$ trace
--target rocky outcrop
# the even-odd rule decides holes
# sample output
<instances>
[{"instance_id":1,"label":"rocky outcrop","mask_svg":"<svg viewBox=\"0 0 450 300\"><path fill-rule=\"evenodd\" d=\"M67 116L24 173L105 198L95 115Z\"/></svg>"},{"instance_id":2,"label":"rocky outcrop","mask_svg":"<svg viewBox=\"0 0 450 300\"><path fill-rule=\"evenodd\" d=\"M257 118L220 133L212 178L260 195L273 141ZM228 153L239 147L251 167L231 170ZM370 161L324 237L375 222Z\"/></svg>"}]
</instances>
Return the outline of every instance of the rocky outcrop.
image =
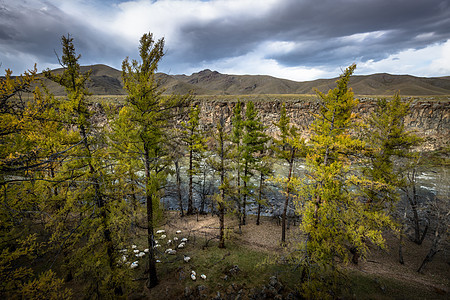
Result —
<instances>
[{"instance_id":1,"label":"rocky outcrop","mask_svg":"<svg viewBox=\"0 0 450 300\"><path fill-rule=\"evenodd\" d=\"M422 99L413 99L411 103L411 110L409 115L405 120L405 125L407 129L413 131L419 136L423 138L424 142L420 149L424 151L431 151L449 147L450 135L450 99L444 100ZM314 119L314 114L318 113L319 105L316 99L291 99L287 100L274 98L260 100L256 98L251 100L253 100L263 122L267 127L265 132L271 136L278 136L278 131L274 123L278 121L282 101L286 101L286 110L292 122L300 128L300 133L304 138L308 139L310 135L310 125ZM197 99L196 101L201 107L201 117L204 130L212 129L218 121L220 117L224 118L226 124L231 124L231 120L232 112L237 100L223 100ZM376 98L361 98L355 112L362 118L367 118L374 109L376 104ZM410 101L410 98L405 98L404 101Z\"/></svg>"}]
</instances>

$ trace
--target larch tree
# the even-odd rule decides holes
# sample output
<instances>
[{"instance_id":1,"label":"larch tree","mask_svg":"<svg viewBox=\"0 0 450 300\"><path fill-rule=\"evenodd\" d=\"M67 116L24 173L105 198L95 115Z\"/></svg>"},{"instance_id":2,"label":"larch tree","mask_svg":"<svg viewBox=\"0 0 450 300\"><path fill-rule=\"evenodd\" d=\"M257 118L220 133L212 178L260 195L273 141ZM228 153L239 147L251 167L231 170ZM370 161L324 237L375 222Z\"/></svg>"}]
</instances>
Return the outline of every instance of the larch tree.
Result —
<instances>
[{"instance_id":1,"label":"larch tree","mask_svg":"<svg viewBox=\"0 0 450 300\"><path fill-rule=\"evenodd\" d=\"M183 139L186 144L188 148L189 165L188 166L187 173L189 182L188 199L188 205L187 214L191 216L194 212L193 196L194 186L194 176L200 173L200 165L202 161L204 154L206 150L206 138L204 137L200 128L200 109L199 104L195 106L191 105L189 115L189 120L181 125L184 127L183 134Z\"/></svg>"},{"instance_id":2,"label":"larch tree","mask_svg":"<svg viewBox=\"0 0 450 300\"><path fill-rule=\"evenodd\" d=\"M364 133L368 147L366 153L368 160L363 169L363 173L369 178L379 183L379 188L367 187L366 195L370 209L377 210L387 209L393 214L396 205L400 198L399 191L404 190L410 203L413 215L415 234L415 242L420 244L425 236L426 230L424 232L421 239L420 234L419 219L417 211L417 197L413 187L413 195L408 194L408 182L403 174L414 173L415 169L409 170L412 161L414 162L417 155L411 151L413 147L420 144L421 139L411 132L406 130L404 122L405 117L409 114L410 108L410 102L403 102L397 92L391 99L383 98L378 100L375 110L370 116L367 121L368 128ZM398 216L401 225L399 235L399 263L404 264L402 249L403 231L404 225L403 216ZM357 253L356 252L354 262L356 262Z\"/></svg>"},{"instance_id":3,"label":"larch tree","mask_svg":"<svg viewBox=\"0 0 450 300\"><path fill-rule=\"evenodd\" d=\"M176 197L177 199L181 217L184 217L183 198L183 188L181 174L181 168L180 163L183 157L184 148L180 140L180 143L178 143L172 147L172 158L174 166L175 178L176 184ZM180 134L176 134L177 137ZM179 130L174 130L177 131Z\"/></svg>"},{"instance_id":4,"label":"larch tree","mask_svg":"<svg viewBox=\"0 0 450 300\"><path fill-rule=\"evenodd\" d=\"M254 176L255 172L258 168L258 164L265 149L265 144L269 139L264 132L264 126L259 118L253 102L249 101L246 105L245 119L244 124L244 131L242 139L242 147L243 187L242 217L242 224L246 225L246 211L247 199L250 194L251 186L251 178Z\"/></svg>"},{"instance_id":5,"label":"larch tree","mask_svg":"<svg viewBox=\"0 0 450 300\"><path fill-rule=\"evenodd\" d=\"M265 195L266 181L271 175L272 177L274 172L273 165L273 158L268 155L264 155L266 156L262 156L258 163L257 167L260 177L259 176L258 196L256 200L258 206L257 210L257 214L256 225L260 225L260 221L261 211L263 206L267 205L267 202L264 196Z\"/></svg>"},{"instance_id":6,"label":"larch tree","mask_svg":"<svg viewBox=\"0 0 450 300\"><path fill-rule=\"evenodd\" d=\"M369 159L369 165L363 170L367 176L375 181L386 184L386 189L367 189L368 204L375 208L381 209L392 206L398 199L398 189L404 187L406 183L403 178L402 173L406 170L400 166L395 167L395 159L413 159L414 155L411 151L412 147L417 146L421 141L419 137L406 130L404 123L404 118L409 114L410 106L410 102L402 102L400 95L397 93L390 99L383 98L377 101L377 105L375 110L367 121L368 128L365 135L367 139L368 148L367 155Z\"/></svg>"},{"instance_id":7,"label":"larch tree","mask_svg":"<svg viewBox=\"0 0 450 300\"><path fill-rule=\"evenodd\" d=\"M168 130L174 127L172 123L179 107L184 106L190 96L163 96L164 90L160 88L155 76L158 65L164 54L164 39L154 40L152 33L146 33L140 38L139 55L141 61L125 59L122 64L122 75L124 87L128 94L125 105L120 112L119 118L123 121L124 126L120 126L120 121L116 124L116 128L125 132L130 129L128 122L132 127L132 131L122 135L132 146L134 152L139 154L139 160L144 171L143 179L144 193L146 201L147 235L149 252L148 256L148 280L147 285L150 289L158 284L154 246L154 229L155 225L154 218L155 210L159 205L160 198L162 194L162 188L167 176L169 162L166 142Z\"/></svg>"},{"instance_id":8,"label":"larch tree","mask_svg":"<svg viewBox=\"0 0 450 300\"><path fill-rule=\"evenodd\" d=\"M284 185L285 200L282 215L282 230L281 241L284 245L286 241L286 217L292 188L291 179L293 175L294 165L295 159L301 156L304 149L303 144L303 140L299 138L298 129L294 125L290 124L290 119L286 112L286 104L282 102L279 121L275 124L280 133L279 138L274 138L274 145L273 150L275 151L276 157L288 163L288 174L285 180L281 180Z\"/></svg>"},{"instance_id":9,"label":"larch tree","mask_svg":"<svg viewBox=\"0 0 450 300\"><path fill-rule=\"evenodd\" d=\"M62 74L55 74L48 70L44 72L45 77L65 88L66 96L60 102L58 106L58 121L64 125L67 134L63 142L71 145L71 149L66 154L65 159L61 161L54 180L61 182L57 186L60 192L54 197L55 201L60 201L63 205L55 216L55 225L54 239L61 243L59 252L65 253L65 266L68 273L67 278L73 277L72 273L84 279L87 284L87 294L101 296L123 294L121 270L117 267L116 239L114 235L118 229L112 230L115 214L112 213L115 202L110 193L111 174L107 171L109 163L106 139L104 132L97 127L93 119L93 113L89 106L88 99L89 93L86 87L86 83L89 79L90 71L83 74L79 64L80 55L76 55L73 38L69 36L62 36L62 46L63 54L60 61L63 68Z\"/></svg>"},{"instance_id":10,"label":"larch tree","mask_svg":"<svg viewBox=\"0 0 450 300\"><path fill-rule=\"evenodd\" d=\"M3 187L9 180L11 175L16 175L18 171L27 169L27 165L31 164L29 160L27 163L27 158L31 158L31 153L34 149L34 145L29 145L23 137L22 132L26 131L29 124L27 121L32 121L32 117L34 113L30 110L26 100L22 98L22 94L30 91L30 86L35 79L36 69L33 70L15 78L12 77L12 71L8 69L4 78L0 78L0 136L1 140L0 147L0 170L1 172L0 183Z\"/></svg>"},{"instance_id":11,"label":"larch tree","mask_svg":"<svg viewBox=\"0 0 450 300\"><path fill-rule=\"evenodd\" d=\"M239 232L241 232L242 222L241 201L241 197L242 189L241 191L242 169L242 161L243 149L242 142L244 126L244 122L242 114L242 101L238 100L233 109L233 113L231 121L232 130L231 134L230 139L233 145L233 159L235 166L236 173L235 177L236 183L236 192L235 199L237 207L236 211L238 219Z\"/></svg>"},{"instance_id":12,"label":"larch tree","mask_svg":"<svg viewBox=\"0 0 450 300\"><path fill-rule=\"evenodd\" d=\"M5 298L19 297L26 298L36 298L68 299L71 293L67 288L63 288L63 280L58 278L53 270L49 269L43 272L38 272L35 267L37 258L49 252L49 235L45 227L48 216L43 199L38 195L38 191L35 187L37 180L42 180L42 174L47 173L51 164L55 162L58 154L51 146L52 142L48 142L42 137L52 135L54 129L59 126L49 118L52 110L52 102L50 98L43 97L38 89L31 95L31 84L35 81L36 67L35 69L13 79L11 70L6 70L6 76L0 79L0 200L2 204L0 210L0 297ZM28 95L22 97L24 93Z\"/></svg>"},{"instance_id":13,"label":"larch tree","mask_svg":"<svg viewBox=\"0 0 450 300\"><path fill-rule=\"evenodd\" d=\"M229 151L231 147L228 134L225 131L225 123L222 116L217 123L215 132L213 136L215 143L211 149L216 156L212 156L208 159L208 163L219 176L220 180L219 193L213 196L218 205L219 219L219 248L225 248L225 227L224 220L227 203L227 198L229 198L231 193L231 188L229 176L228 174L229 170L228 164L229 160Z\"/></svg>"},{"instance_id":14,"label":"larch tree","mask_svg":"<svg viewBox=\"0 0 450 300\"><path fill-rule=\"evenodd\" d=\"M338 261L345 263L349 262L351 255L351 248L355 249L363 256L367 253L369 241L379 246L383 246L382 229L392 223L386 212L370 210L361 198L361 194L356 187L373 184L370 180L352 174L351 166L357 162L356 158L364 148L364 142L351 135L355 125L355 116L352 112L358 102L347 85L356 65L352 65L346 69L337 81L337 87L325 94L318 92L320 109L311 126L312 134L306 159L307 175L302 181L294 179L299 195L295 201L296 211L302 218L301 229L305 234L307 238L303 246L301 260L305 273L301 287L305 296L309 298L330 298L328 291L338 289L337 281L339 272Z\"/></svg>"}]
</instances>

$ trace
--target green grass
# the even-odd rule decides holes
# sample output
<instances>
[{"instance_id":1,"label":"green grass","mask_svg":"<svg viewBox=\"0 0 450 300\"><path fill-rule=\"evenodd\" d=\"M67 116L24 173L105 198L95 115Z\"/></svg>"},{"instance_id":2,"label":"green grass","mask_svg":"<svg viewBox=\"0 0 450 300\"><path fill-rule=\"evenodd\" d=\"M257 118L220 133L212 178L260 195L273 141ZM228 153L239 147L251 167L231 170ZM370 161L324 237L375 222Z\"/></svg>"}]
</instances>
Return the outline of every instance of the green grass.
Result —
<instances>
[{"instance_id":1,"label":"green grass","mask_svg":"<svg viewBox=\"0 0 450 300\"><path fill-rule=\"evenodd\" d=\"M197 239L196 244L188 243L187 248L177 253L180 259L176 260L166 272L169 273L174 270L182 271L185 275L184 281L184 285L189 286L193 286L201 283L206 286L214 287L218 284L223 284L228 281L234 283L250 285L250 286L264 284L264 278L260 275L265 274L270 271L270 266L266 265L261 265L268 254L253 251L237 245L229 241L227 243L227 248L223 249L219 249L216 243L209 243L208 247L203 249L203 241ZM195 282L190 278L190 274L193 269L197 274L197 281ZM185 263L182 259L184 253L192 258L189 263ZM240 271L235 274L230 274L229 270L233 268L236 264ZM167 265L162 258L163 263L159 267L162 272ZM207 280L203 281L200 277L200 274L206 274ZM164 256L170 261L175 259L174 256ZM227 280L223 279L227 275Z\"/></svg>"},{"instance_id":2,"label":"green grass","mask_svg":"<svg viewBox=\"0 0 450 300\"><path fill-rule=\"evenodd\" d=\"M152 290L150 296L162 295L160 293L166 293L166 297L175 298L182 294L187 287L193 290L200 285L207 287L208 295L213 298L219 290L223 295L232 286L244 289L247 296L254 287L260 289L265 285L267 285L271 276L278 275L286 288L286 292L295 290L295 273L291 266L264 263L266 260L271 261L269 254L253 250L238 244L231 240L226 240L226 249L219 249L217 241L209 242L208 247L204 248L205 240L197 237L195 241L189 240L185 249L179 250L176 255L159 255L159 259L163 262L157 264L158 274L161 284ZM183 254L190 256L192 260L188 263L183 262ZM190 276L192 269L197 273L197 280L193 281ZM238 265L239 271L235 273L229 271ZM207 276L206 281L200 278L201 273ZM172 238L171 235L166 238Z\"/></svg>"},{"instance_id":3,"label":"green grass","mask_svg":"<svg viewBox=\"0 0 450 300\"><path fill-rule=\"evenodd\" d=\"M237 244L232 240L227 240L227 248L219 249L216 242L210 242L208 247L204 248L204 239L196 237L195 242L189 241L186 248L178 252L176 256L163 255L160 259L164 262L157 265L161 284L152 290L150 296L161 295L164 291L167 297L175 299L183 294L186 287L194 290L201 285L207 287L208 298L214 297L219 290L223 296L232 286L244 289L244 295L248 297L254 287L261 290L263 286L268 284L270 277L276 275L284 286L283 295L296 291L300 282L300 271L291 265L277 264L275 258L265 252L259 252ZM441 295L431 287L418 283L397 280L392 278L373 275L358 271L349 271L343 281L347 288L343 290L342 299L445 299L445 295ZM183 254L189 255L192 260L188 263L183 262ZM240 271L235 274L230 274L230 271L236 264ZM190 276L192 269L197 273L197 280L193 281ZM206 281L200 278L200 274L205 274L207 277ZM274 262L268 264L264 261ZM173 294L168 293L169 289Z\"/></svg>"}]
</instances>

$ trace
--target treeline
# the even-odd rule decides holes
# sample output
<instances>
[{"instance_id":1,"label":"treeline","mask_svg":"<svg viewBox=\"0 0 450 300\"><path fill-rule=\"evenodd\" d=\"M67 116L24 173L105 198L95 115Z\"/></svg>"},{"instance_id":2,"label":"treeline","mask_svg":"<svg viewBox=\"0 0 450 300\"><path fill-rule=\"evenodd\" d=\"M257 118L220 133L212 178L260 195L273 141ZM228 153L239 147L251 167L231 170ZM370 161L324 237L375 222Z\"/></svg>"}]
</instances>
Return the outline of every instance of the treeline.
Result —
<instances>
[{"instance_id":1,"label":"treeline","mask_svg":"<svg viewBox=\"0 0 450 300\"><path fill-rule=\"evenodd\" d=\"M164 195L168 176L174 175L180 214L194 214L198 208L194 203L196 181L205 176L205 164L219 180L218 190L212 197L218 212L220 227L218 235L219 247L226 247L224 217L226 213L234 214L239 222L239 231L246 223L247 207L251 197L258 205L258 225L261 208L266 204L263 191L268 180L277 183L283 193L282 231L279 240L285 245L287 208L292 201L302 221L300 227L305 236L305 241L290 259L305 270L299 284L305 296L320 298L330 296L329 291L337 289L338 262L356 261L367 254L369 243L384 246L383 231L389 228L401 234L397 225L402 219L395 215L400 190L408 190L408 183L404 175L413 168L418 156L411 150L421 142L414 134L405 130L402 119L408 114L409 104L402 102L398 93L391 99L382 99L369 119L363 120L353 112L358 102L347 85L356 65L347 68L337 82L337 87L325 94L317 92L320 108L311 127L312 135L308 142L300 138L299 129L292 125L283 104L276 126L279 130L278 138L268 138L253 102L237 102L232 111L231 124L225 124L226 116L222 116L208 135L201 130L200 109L189 95L163 95L155 76L158 65L164 54L164 39L155 41L151 33L143 35L140 41L138 60L125 59L122 64L122 79L128 96L120 111L114 104L104 105L109 122L101 128L88 104L89 91L85 87L90 74L80 72L79 59L70 36L62 37L61 75L46 71L43 76L65 87L66 97L56 98L42 85L33 90L33 99L22 97L36 79L36 68L14 79L9 69L0 83L0 171L0 221L0 295L10 297L63 299L72 297L72 291L63 287L64 283L75 279L82 283L86 297L125 297L134 288L133 271L125 264L119 264L120 250L132 244L136 228L146 229L148 248L147 285L150 289L158 284L154 232L162 213L160 201ZM183 207L181 162L185 157L187 162L188 198L187 208ZM288 166L288 174L274 174L273 165L275 160L284 160ZM300 178L294 171L294 163L302 159L306 165L305 177ZM416 219L417 242L421 242L425 234ZM417 199L413 196L410 201L413 214L417 215Z\"/></svg>"}]
</instances>

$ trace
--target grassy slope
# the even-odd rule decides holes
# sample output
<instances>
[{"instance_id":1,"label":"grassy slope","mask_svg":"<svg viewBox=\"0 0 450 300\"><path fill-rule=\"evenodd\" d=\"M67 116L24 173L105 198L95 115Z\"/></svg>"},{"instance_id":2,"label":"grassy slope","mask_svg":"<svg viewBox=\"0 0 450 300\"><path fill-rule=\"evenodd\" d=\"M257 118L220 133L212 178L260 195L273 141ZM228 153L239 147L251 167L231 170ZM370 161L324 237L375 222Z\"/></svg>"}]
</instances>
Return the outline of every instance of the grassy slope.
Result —
<instances>
[{"instance_id":1,"label":"grassy slope","mask_svg":"<svg viewBox=\"0 0 450 300\"><path fill-rule=\"evenodd\" d=\"M173 93L184 94L190 91L197 95L244 95L253 94L258 95L281 94L314 94L316 89L325 92L335 87L336 78L330 79L320 79L312 81L299 82L262 75L235 75L223 74L208 70L204 70L188 76L184 75L170 75L159 73L155 76L167 93ZM362 76L353 76L349 82L356 94L365 95L391 95L398 90L403 95L450 95L450 77L440 77L428 78L405 75L374 74ZM92 69L91 79L86 85L94 95L115 95L126 94L122 87L121 72L105 65L94 65L81 67L82 73ZM56 84L44 79L50 91L57 95L64 95L64 90ZM58 68L55 73L62 72Z\"/></svg>"}]
</instances>

